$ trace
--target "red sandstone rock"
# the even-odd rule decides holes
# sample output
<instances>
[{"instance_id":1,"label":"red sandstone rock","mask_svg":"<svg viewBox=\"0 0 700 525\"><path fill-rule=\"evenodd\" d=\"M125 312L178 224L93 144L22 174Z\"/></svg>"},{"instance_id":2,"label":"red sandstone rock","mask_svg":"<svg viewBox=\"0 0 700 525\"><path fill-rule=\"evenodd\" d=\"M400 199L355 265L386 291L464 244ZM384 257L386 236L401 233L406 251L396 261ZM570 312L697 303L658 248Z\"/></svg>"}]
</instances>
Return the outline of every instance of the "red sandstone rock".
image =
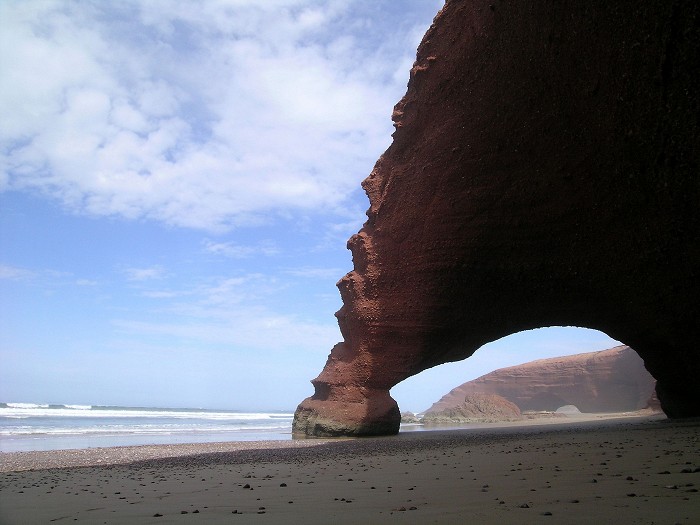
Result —
<instances>
[{"instance_id":1,"label":"red sandstone rock","mask_svg":"<svg viewBox=\"0 0 700 525\"><path fill-rule=\"evenodd\" d=\"M700 3L641 0L569 2L447 1L420 45L405 96L394 109L395 139L363 184L370 200L367 223L349 242L355 268L338 283L344 305L336 315L345 340L334 347L321 374L312 382L316 393L298 406L293 431L307 435L397 433L400 413L388 390L403 379L441 363L464 359L485 343L528 328L574 325L598 329L636 349L655 378L662 408L670 417L700 416L700 304L700 139L699 124Z\"/></svg>"},{"instance_id":2,"label":"red sandstone rock","mask_svg":"<svg viewBox=\"0 0 700 525\"><path fill-rule=\"evenodd\" d=\"M424 416L423 423L452 423L485 422L517 421L523 418L518 406L500 395L476 392L469 392L462 395L451 399L452 404L442 406L436 409L431 408Z\"/></svg>"},{"instance_id":3,"label":"red sandstone rock","mask_svg":"<svg viewBox=\"0 0 700 525\"><path fill-rule=\"evenodd\" d=\"M647 401L646 405L644 408L649 410L653 412L661 412L662 408L656 392L657 391L653 391L650 396L650 397Z\"/></svg>"},{"instance_id":4,"label":"red sandstone rock","mask_svg":"<svg viewBox=\"0 0 700 525\"><path fill-rule=\"evenodd\" d=\"M655 380L644 367L643 361L635 351L626 346L620 346L608 350L534 361L520 365L500 369L458 386L430 407L426 414L443 411L461 405L465 397L474 394L491 394L500 396L513 403L522 411L554 411L565 405L575 405L581 412L618 412L639 410L647 407L655 386Z\"/></svg>"}]
</instances>

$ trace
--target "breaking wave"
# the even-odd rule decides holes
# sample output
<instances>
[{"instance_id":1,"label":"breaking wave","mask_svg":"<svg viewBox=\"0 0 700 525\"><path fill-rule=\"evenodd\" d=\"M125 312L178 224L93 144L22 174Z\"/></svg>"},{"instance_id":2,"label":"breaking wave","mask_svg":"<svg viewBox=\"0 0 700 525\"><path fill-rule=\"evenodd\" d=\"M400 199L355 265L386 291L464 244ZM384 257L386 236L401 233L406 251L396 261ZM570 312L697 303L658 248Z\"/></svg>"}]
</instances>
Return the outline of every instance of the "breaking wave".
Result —
<instances>
[{"instance_id":1,"label":"breaking wave","mask_svg":"<svg viewBox=\"0 0 700 525\"><path fill-rule=\"evenodd\" d=\"M221 435L229 433L234 441L240 433L283 434L290 433L293 414L288 412L253 412L195 409L130 407L85 405L18 403L0 403L0 439L38 438L56 436L136 436Z\"/></svg>"}]
</instances>

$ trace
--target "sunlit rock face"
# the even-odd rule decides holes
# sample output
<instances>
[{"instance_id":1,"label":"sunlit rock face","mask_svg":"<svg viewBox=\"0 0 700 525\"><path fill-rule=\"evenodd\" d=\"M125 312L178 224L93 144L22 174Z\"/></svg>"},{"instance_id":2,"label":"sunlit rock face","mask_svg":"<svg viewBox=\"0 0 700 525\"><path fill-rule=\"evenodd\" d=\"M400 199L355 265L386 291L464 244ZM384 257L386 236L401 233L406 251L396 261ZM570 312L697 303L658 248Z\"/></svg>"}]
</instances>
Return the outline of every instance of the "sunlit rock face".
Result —
<instances>
[{"instance_id":1,"label":"sunlit rock face","mask_svg":"<svg viewBox=\"0 0 700 525\"><path fill-rule=\"evenodd\" d=\"M299 404L293 431L305 435L397 433L400 413L388 390L398 382L436 364L464 359L485 343L519 331L551 325L594 327L635 348L656 380L658 397L665 412L671 417L700 416L700 315L700 204L698 110L698 83L700 3L643 1L569 3L448 0L421 43L405 97L394 107L395 139L363 184L370 200L367 223L349 242L355 269L338 282L344 305L336 315L345 340L334 347L321 374L314 380L315 394Z\"/></svg>"},{"instance_id":2,"label":"sunlit rock face","mask_svg":"<svg viewBox=\"0 0 700 525\"><path fill-rule=\"evenodd\" d=\"M498 395L515 404L522 411L554 411L566 405L573 405L582 412L620 412L641 410L648 407L654 390L655 380L645 368L642 360L636 352L627 346L620 346L607 350L533 361L520 365L500 369L456 387L431 406L425 414L438 413L461 405L466 397L477 394L486 395Z\"/></svg>"},{"instance_id":3,"label":"sunlit rock face","mask_svg":"<svg viewBox=\"0 0 700 525\"><path fill-rule=\"evenodd\" d=\"M518 406L504 397L494 393L468 392L458 398L450 398L451 403L446 403L426 412L422 420L423 424L463 423L518 421L522 419L522 413Z\"/></svg>"}]
</instances>

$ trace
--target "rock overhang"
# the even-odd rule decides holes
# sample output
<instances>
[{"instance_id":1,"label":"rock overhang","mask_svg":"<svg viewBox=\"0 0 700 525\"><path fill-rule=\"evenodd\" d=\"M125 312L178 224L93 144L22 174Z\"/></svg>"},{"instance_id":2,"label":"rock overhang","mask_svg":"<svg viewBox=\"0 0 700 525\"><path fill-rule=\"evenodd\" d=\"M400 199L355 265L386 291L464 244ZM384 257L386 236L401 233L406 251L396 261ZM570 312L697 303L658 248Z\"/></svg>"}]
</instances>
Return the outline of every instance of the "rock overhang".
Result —
<instances>
[{"instance_id":1,"label":"rock overhang","mask_svg":"<svg viewBox=\"0 0 700 525\"><path fill-rule=\"evenodd\" d=\"M431 366L468 357L483 344L518 331L551 325L573 325L598 329L635 348L656 380L661 405L670 417L700 416L700 355L696 347L700 330L700 194L698 117L700 84L694 71L700 60L700 8L694 2L588 2L575 5L448 0L421 43L405 97L394 107L395 139L363 184L370 200L367 223L347 244L353 253L354 270L338 282L344 304L337 315L344 341L335 346L321 375L314 382L316 393L298 407L294 430L312 435L332 432L354 435L398 432L399 411L388 392L396 383Z\"/></svg>"}]
</instances>

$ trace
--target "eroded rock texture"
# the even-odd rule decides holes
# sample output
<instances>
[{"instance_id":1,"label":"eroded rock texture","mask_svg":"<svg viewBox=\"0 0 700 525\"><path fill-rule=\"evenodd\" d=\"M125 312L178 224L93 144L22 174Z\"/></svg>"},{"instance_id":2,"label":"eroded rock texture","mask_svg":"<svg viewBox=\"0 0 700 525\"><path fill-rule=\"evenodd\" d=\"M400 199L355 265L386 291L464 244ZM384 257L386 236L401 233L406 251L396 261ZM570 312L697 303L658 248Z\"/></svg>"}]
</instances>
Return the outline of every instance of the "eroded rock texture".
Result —
<instances>
[{"instance_id":1,"label":"eroded rock texture","mask_svg":"<svg viewBox=\"0 0 700 525\"><path fill-rule=\"evenodd\" d=\"M523 418L520 408L514 403L502 396L494 393L466 392L458 398L451 398L449 403L442 404L437 408L432 407L424 416L422 422L426 424L453 423L517 421Z\"/></svg>"},{"instance_id":2,"label":"eroded rock texture","mask_svg":"<svg viewBox=\"0 0 700 525\"><path fill-rule=\"evenodd\" d=\"M599 329L635 348L658 383L657 393L665 412L675 417L700 415L700 321L698 299L700 295L698 81L700 3L691 1L645 1L529 2L448 0L421 43L405 97L394 107L395 139L363 184L370 199L367 223L349 242L355 269L338 282L344 305L336 314L345 340L334 347L322 372L314 381L315 394L301 403L296 413L294 431L311 435L392 433L398 430L400 413L388 390L405 378L443 362L465 359L485 343L525 329L554 325L575 325Z\"/></svg>"},{"instance_id":3,"label":"eroded rock texture","mask_svg":"<svg viewBox=\"0 0 700 525\"><path fill-rule=\"evenodd\" d=\"M644 367L643 361L635 351L625 345L606 350L534 361L520 365L500 369L458 386L432 405L426 414L437 413L460 406L467 397L475 394L498 395L515 404L522 411L555 411L562 406L574 405L582 412L619 412L640 410L648 407L654 390L655 380Z\"/></svg>"}]
</instances>

